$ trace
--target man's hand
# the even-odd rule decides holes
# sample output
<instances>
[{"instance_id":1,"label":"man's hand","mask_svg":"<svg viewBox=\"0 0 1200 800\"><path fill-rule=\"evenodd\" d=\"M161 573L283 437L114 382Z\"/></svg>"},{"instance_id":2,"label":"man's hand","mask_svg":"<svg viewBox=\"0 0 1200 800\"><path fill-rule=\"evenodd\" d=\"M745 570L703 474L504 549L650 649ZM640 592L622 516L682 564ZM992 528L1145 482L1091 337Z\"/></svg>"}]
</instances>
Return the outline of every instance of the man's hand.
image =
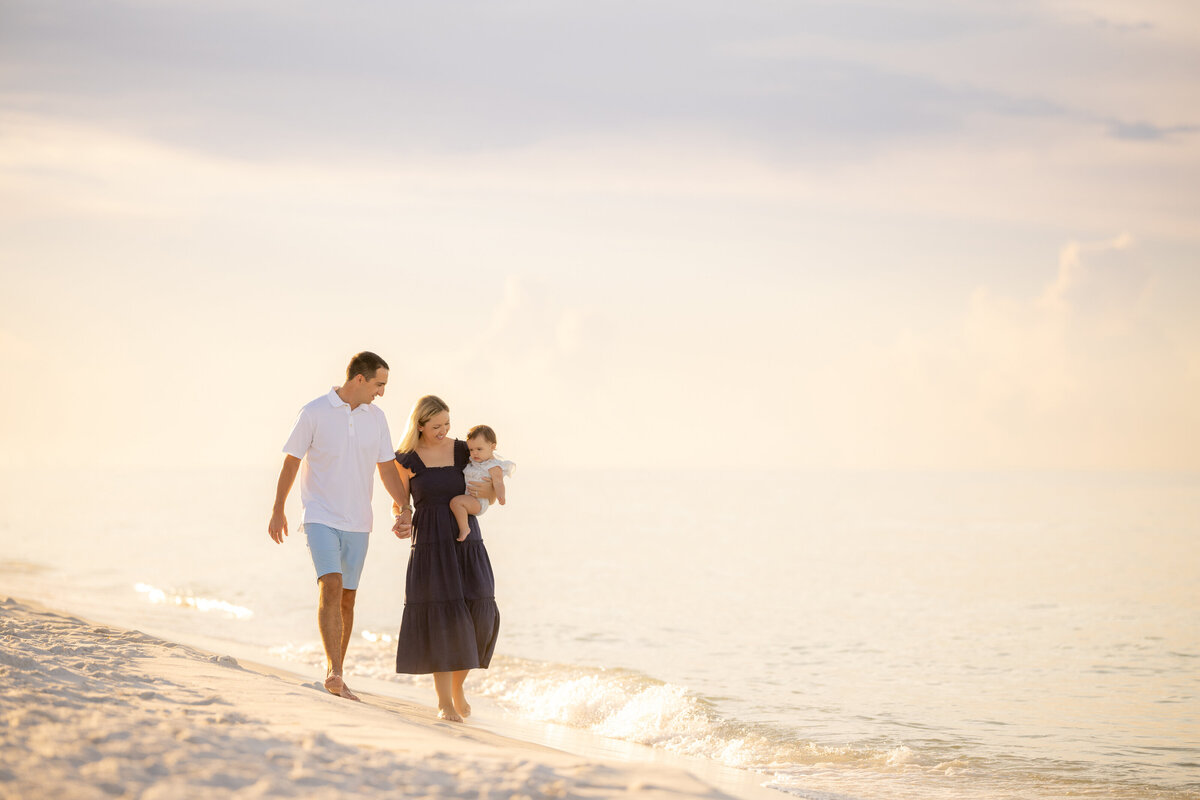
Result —
<instances>
[{"instance_id":1,"label":"man's hand","mask_svg":"<svg viewBox=\"0 0 1200 800\"><path fill-rule=\"evenodd\" d=\"M395 523L392 529L396 536L401 539L409 538L411 535L411 511L405 510L403 513L395 517Z\"/></svg>"},{"instance_id":2,"label":"man's hand","mask_svg":"<svg viewBox=\"0 0 1200 800\"><path fill-rule=\"evenodd\" d=\"M490 503L496 501L496 495L494 487L490 479L488 480L468 482L467 489L467 494L471 496L487 500Z\"/></svg>"},{"instance_id":3,"label":"man's hand","mask_svg":"<svg viewBox=\"0 0 1200 800\"><path fill-rule=\"evenodd\" d=\"M288 525L285 514L282 510L273 511L269 524L268 531L271 539L277 543L282 543L284 538L288 535Z\"/></svg>"},{"instance_id":4,"label":"man's hand","mask_svg":"<svg viewBox=\"0 0 1200 800\"><path fill-rule=\"evenodd\" d=\"M284 512L285 502L301 465L301 459L289 454L285 456L278 480L276 496L268 528L271 539L277 543L282 543L284 538L288 535L288 525Z\"/></svg>"}]
</instances>

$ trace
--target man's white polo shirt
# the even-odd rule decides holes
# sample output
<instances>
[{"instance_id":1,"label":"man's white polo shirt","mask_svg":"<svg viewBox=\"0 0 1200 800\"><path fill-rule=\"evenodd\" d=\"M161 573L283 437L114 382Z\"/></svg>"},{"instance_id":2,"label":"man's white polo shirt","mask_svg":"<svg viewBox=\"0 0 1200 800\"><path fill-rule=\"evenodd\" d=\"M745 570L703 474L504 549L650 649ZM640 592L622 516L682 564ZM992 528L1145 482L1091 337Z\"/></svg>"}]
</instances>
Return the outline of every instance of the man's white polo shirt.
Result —
<instances>
[{"instance_id":1,"label":"man's white polo shirt","mask_svg":"<svg viewBox=\"0 0 1200 800\"><path fill-rule=\"evenodd\" d=\"M300 474L303 513L301 521L324 524L343 531L368 532L372 529L372 496L376 464L393 460L395 456L384 412L372 403L365 403L352 410L338 395L336 386L329 393L310 402L301 409L283 449L285 453L302 459Z\"/></svg>"}]
</instances>

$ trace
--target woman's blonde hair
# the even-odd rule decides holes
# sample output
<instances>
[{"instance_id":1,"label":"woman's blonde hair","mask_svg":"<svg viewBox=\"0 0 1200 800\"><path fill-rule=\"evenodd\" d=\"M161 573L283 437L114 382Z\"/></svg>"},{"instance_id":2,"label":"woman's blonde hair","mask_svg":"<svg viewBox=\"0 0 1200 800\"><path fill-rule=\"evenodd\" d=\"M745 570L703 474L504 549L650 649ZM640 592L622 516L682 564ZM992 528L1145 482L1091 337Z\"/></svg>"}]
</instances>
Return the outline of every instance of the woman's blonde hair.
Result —
<instances>
[{"instance_id":1,"label":"woman's blonde hair","mask_svg":"<svg viewBox=\"0 0 1200 800\"><path fill-rule=\"evenodd\" d=\"M420 427L424 425L433 417L442 412L449 412L449 406L438 397L433 395L427 395L418 399L411 412L407 428L397 448L397 453L406 453L414 450L420 435Z\"/></svg>"}]
</instances>

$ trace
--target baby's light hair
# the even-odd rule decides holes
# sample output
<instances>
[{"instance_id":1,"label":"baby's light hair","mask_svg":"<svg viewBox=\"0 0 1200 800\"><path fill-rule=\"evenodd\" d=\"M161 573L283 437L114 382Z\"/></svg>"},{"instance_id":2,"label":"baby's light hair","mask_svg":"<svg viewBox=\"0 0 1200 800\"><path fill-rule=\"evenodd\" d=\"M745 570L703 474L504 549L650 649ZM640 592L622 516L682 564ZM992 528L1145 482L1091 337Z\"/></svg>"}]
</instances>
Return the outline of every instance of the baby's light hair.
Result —
<instances>
[{"instance_id":1,"label":"baby's light hair","mask_svg":"<svg viewBox=\"0 0 1200 800\"><path fill-rule=\"evenodd\" d=\"M484 425L476 425L469 430L467 437L468 441L477 437L482 437L493 446L497 445L497 440L495 432L490 426Z\"/></svg>"}]
</instances>

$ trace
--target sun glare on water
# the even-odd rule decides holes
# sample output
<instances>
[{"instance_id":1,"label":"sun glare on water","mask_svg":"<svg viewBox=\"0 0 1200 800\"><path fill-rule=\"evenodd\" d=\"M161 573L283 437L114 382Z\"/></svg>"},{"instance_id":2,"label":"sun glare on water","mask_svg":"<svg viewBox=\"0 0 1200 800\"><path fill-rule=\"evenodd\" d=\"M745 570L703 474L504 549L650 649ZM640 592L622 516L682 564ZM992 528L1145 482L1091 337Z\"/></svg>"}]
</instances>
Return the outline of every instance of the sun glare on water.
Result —
<instances>
[{"instance_id":1,"label":"sun glare on water","mask_svg":"<svg viewBox=\"0 0 1200 800\"><path fill-rule=\"evenodd\" d=\"M191 608L203 612L218 612L232 618L241 619L248 619L253 616L253 612L247 608L235 605L221 600L194 596L189 594L171 593L144 583L139 583L134 586L136 592L144 595L147 601L153 604L172 605Z\"/></svg>"}]
</instances>

